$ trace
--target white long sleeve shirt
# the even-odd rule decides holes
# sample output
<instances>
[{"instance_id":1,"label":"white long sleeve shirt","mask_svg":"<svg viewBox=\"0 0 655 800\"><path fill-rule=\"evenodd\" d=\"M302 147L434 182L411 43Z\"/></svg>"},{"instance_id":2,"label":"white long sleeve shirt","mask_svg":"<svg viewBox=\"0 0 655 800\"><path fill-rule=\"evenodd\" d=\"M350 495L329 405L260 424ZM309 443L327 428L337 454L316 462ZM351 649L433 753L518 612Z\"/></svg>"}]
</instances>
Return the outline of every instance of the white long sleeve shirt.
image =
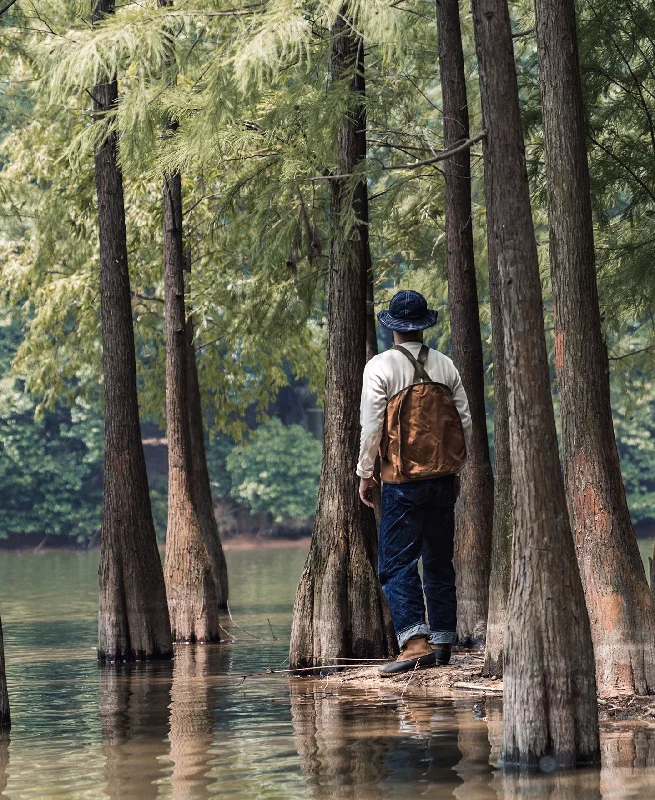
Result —
<instances>
[{"instance_id":1,"label":"white long sleeve shirt","mask_svg":"<svg viewBox=\"0 0 655 800\"><path fill-rule=\"evenodd\" d=\"M360 477L368 478L373 475L375 461L381 439L387 403L391 398L414 382L414 366L404 354L396 350L391 349L371 358L367 364L364 371L360 413L361 433L360 451L357 473ZM438 351L430 349L425 368L430 377L434 381L448 386L452 392L452 398L462 422L467 452L469 448L472 426L467 397L459 374L451 359ZM401 345L417 358L422 346L420 342L408 342Z\"/></svg>"}]
</instances>

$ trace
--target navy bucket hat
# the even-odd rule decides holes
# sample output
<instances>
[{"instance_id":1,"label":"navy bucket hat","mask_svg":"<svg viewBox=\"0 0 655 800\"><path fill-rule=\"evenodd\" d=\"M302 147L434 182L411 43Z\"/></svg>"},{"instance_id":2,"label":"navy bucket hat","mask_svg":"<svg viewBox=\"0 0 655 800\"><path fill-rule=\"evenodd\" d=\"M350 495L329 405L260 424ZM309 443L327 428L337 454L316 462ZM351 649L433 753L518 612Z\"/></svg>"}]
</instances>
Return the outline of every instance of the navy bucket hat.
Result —
<instances>
[{"instance_id":1,"label":"navy bucket hat","mask_svg":"<svg viewBox=\"0 0 655 800\"><path fill-rule=\"evenodd\" d=\"M404 332L420 331L436 325L438 314L436 310L428 309L425 297L418 292L411 290L404 290L395 294L390 303L389 309L378 313L377 317L381 325L389 329Z\"/></svg>"}]
</instances>

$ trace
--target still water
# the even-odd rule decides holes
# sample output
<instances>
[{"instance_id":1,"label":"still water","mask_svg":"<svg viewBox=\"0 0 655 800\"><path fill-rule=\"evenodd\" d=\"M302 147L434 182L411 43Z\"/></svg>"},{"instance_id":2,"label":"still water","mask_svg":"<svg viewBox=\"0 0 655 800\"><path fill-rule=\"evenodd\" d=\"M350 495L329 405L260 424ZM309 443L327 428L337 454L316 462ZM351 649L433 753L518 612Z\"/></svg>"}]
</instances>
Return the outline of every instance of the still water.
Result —
<instances>
[{"instance_id":1,"label":"still water","mask_svg":"<svg viewBox=\"0 0 655 800\"><path fill-rule=\"evenodd\" d=\"M355 799L464 798L469 800L655 798L655 727L616 724L603 729L603 769L563 776L503 777L494 769L503 729L499 701L480 704L470 698L437 701L386 692L344 691L328 680L291 680L285 675L260 674L270 667L285 666L294 590L304 561L304 549L228 551L233 616L240 629L226 621L225 626L235 639L216 646L178 646L174 663L100 669L95 661L97 553L0 554L0 610L3 620L14 726L9 741L0 740L0 797L15 800L81 799L232 798L255 800Z\"/></svg>"}]
</instances>

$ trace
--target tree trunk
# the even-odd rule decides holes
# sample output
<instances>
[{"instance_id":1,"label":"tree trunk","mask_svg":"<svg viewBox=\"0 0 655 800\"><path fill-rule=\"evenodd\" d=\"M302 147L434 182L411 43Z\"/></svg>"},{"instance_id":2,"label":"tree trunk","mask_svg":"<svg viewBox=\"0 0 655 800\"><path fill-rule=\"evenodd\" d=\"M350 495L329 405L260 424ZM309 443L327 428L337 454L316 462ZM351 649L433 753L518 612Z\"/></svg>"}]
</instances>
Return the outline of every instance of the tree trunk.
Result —
<instances>
[{"instance_id":1,"label":"tree trunk","mask_svg":"<svg viewBox=\"0 0 655 800\"><path fill-rule=\"evenodd\" d=\"M562 425L562 450L569 508L594 645L598 688L602 696L631 691L641 695L655 692L655 604L648 585L629 514L621 474L612 421L608 359L601 326L596 277L592 215L583 104L576 36L574 0L536 0L535 6L548 187L550 238L550 261L555 317L556 365Z\"/></svg>"},{"instance_id":2,"label":"tree trunk","mask_svg":"<svg viewBox=\"0 0 655 800\"><path fill-rule=\"evenodd\" d=\"M361 234L365 237L364 245L367 252L368 267L367 272L367 283L366 288L367 292L366 343L366 361L378 354L377 336L375 310L374 278L373 274L368 233L368 229ZM363 117L362 123L364 130L366 126L365 109L362 109L360 117ZM367 190L365 186L366 204L365 218L368 219L368 203Z\"/></svg>"},{"instance_id":3,"label":"tree trunk","mask_svg":"<svg viewBox=\"0 0 655 800\"><path fill-rule=\"evenodd\" d=\"M207 549L204 542L194 495L192 468L192 446L188 387L190 368L188 356L184 277L187 264L184 251L182 185L180 172L176 172L164 179L163 193L166 360L166 402L168 449L168 515L165 569L166 584L173 639L177 641L198 642L220 641L220 632L217 590ZM174 65L174 40L171 35L168 43L167 78L171 86L177 81ZM173 134L178 125L168 120L165 127L168 134ZM174 0L157 0L160 7L171 7Z\"/></svg>"},{"instance_id":4,"label":"tree trunk","mask_svg":"<svg viewBox=\"0 0 655 800\"><path fill-rule=\"evenodd\" d=\"M9 701L7 688L6 677L3 639L2 624L0 619L0 730L8 730L11 725Z\"/></svg>"},{"instance_id":5,"label":"tree trunk","mask_svg":"<svg viewBox=\"0 0 655 800\"><path fill-rule=\"evenodd\" d=\"M500 289L497 258L494 248L493 236L488 237L488 258L494 377L494 500L491 568L485 657L483 676L503 675L503 649L510 581L513 522L512 513L512 493L507 386L504 349L504 340Z\"/></svg>"},{"instance_id":6,"label":"tree trunk","mask_svg":"<svg viewBox=\"0 0 655 800\"><path fill-rule=\"evenodd\" d=\"M180 173L176 173L165 179L163 195L164 211L164 266L166 353L166 406L168 449L168 518L165 569L166 587L174 641L203 642L220 640L220 634L217 593L194 502L191 477L191 440L187 388L187 340L184 292L184 261L182 223L182 194Z\"/></svg>"},{"instance_id":7,"label":"tree trunk","mask_svg":"<svg viewBox=\"0 0 655 800\"><path fill-rule=\"evenodd\" d=\"M395 639L389 611L377 577L377 538L373 511L358 500L356 469L359 439L359 404L366 356L367 242L367 202L365 178L358 181L353 191L347 179L331 180L331 228L328 297L328 329L324 443L319 494L311 547L296 594L290 650L290 668L332 664L335 657L387 657L395 650ZM362 40L352 34L347 22L348 8L344 6L332 29L331 81L349 80L351 88L349 107L342 118L338 135L338 174L350 174L362 164L366 153L366 132L361 123L364 97L364 57Z\"/></svg>"},{"instance_id":8,"label":"tree trunk","mask_svg":"<svg viewBox=\"0 0 655 800\"><path fill-rule=\"evenodd\" d=\"M136 380L135 351L128 262L122 176L118 161L117 133L112 130L96 148L95 169L98 203L100 258L100 295L102 326L104 389L104 480L100 566L99 631L98 656L100 660L140 660L172 656L171 634L162 569L152 516L140 427ZM100 81L93 90L95 116L101 118L116 105L118 93L116 76ZM93 9L94 23L113 12L113 0L98 0Z\"/></svg>"},{"instance_id":9,"label":"tree trunk","mask_svg":"<svg viewBox=\"0 0 655 800\"><path fill-rule=\"evenodd\" d=\"M599 761L598 721L591 635L575 555L560 468L543 327L543 313L538 258L532 220L509 13L506 0L473 0L473 13L483 113L487 134L485 146L488 217L499 267L507 377L514 518L513 556L505 653L503 761L505 768L536 767L542 757L552 757L559 767Z\"/></svg>"},{"instance_id":10,"label":"tree trunk","mask_svg":"<svg viewBox=\"0 0 655 800\"><path fill-rule=\"evenodd\" d=\"M219 609L227 609L229 596L228 571L214 510L205 446L202 406L194 342L193 322L191 316L187 317L187 387L191 445L191 485L202 538L208 555L218 599Z\"/></svg>"},{"instance_id":11,"label":"tree trunk","mask_svg":"<svg viewBox=\"0 0 655 800\"><path fill-rule=\"evenodd\" d=\"M453 359L458 367L467 395L472 419L472 433L466 466L462 473L461 491L456 508L456 528L454 561L457 579L457 623L459 644L469 647L484 647L487 621L493 514L493 478L487 437L483 361L475 267L471 206L470 152L466 151L444 162L448 288ZM469 138L468 106L458 0L437 0L438 45L443 107L444 148Z\"/></svg>"}]
</instances>

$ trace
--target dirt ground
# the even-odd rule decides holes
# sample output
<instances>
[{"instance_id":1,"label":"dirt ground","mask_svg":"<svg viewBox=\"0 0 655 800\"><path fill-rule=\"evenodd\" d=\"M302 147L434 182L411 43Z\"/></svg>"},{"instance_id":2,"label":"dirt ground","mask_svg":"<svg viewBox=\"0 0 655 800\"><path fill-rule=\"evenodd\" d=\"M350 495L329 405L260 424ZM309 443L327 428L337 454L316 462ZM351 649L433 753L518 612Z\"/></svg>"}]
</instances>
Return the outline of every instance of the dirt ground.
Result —
<instances>
[{"instance_id":1,"label":"dirt ground","mask_svg":"<svg viewBox=\"0 0 655 800\"><path fill-rule=\"evenodd\" d=\"M339 683L345 687L388 690L408 696L461 698L465 697L478 698L494 697L503 698L503 680L496 678L482 678L481 673L484 657L480 652L454 651L450 665L425 669L386 678L379 677L376 666L348 668L330 678L331 682ZM598 699L600 722L637 721L655 723L655 696L629 696Z\"/></svg>"}]
</instances>

